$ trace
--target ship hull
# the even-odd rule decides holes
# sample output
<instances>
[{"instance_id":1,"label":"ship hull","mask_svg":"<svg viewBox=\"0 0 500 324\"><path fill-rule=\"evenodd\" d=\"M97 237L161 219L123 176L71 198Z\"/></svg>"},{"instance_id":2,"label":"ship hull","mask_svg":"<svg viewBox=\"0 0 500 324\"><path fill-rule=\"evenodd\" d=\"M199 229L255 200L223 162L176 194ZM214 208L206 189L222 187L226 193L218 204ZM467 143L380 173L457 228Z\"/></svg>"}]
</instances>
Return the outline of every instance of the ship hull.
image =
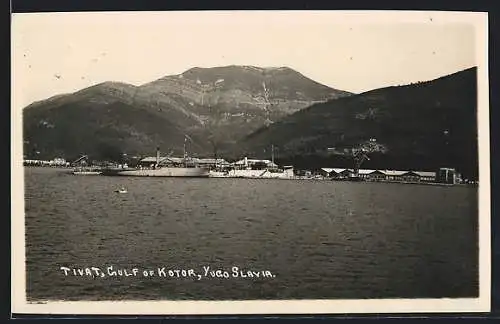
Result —
<instances>
[{"instance_id":1,"label":"ship hull","mask_svg":"<svg viewBox=\"0 0 500 324\"><path fill-rule=\"evenodd\" d=\"M227 172L214 171L210 171L209 173L209 177L214 178L225 178L229 177L229 173Z\"/></svg>"},{"instance_id":2,"label":"ship hull","mask_svg":"<svg viewBox=\"0 0 500 324\"><path fill-rule=\"evenodd\" d=\"M72 174L75 175L99 175L102 173L99 171L73 171Z\"/></svg>"},{"instance_id":3,"label":"ship hull","mask_svg":"<svg viewBox=\"0 0 500 324\"><path fill-rule=\"evenodd\" d=\"M108 170L107 172L103 172L103 175L122 176L150 177L209 177L209 170L204 168L184 168L164 167L166 168L150 169L114 170Z\"/></svg>"},{"instance_id":4,"label":"ship hull","mask_svg":"<svg viewBox=\"0 0 500 324\"><path fill-rule=\"evenodd\" d=\"M293 171L277 172L271 172L267 170L231 170L225 173L219 172L211 172L209 177L220 178L250 178L271 179L294 179Z\"/></svg>"}]
</instances>

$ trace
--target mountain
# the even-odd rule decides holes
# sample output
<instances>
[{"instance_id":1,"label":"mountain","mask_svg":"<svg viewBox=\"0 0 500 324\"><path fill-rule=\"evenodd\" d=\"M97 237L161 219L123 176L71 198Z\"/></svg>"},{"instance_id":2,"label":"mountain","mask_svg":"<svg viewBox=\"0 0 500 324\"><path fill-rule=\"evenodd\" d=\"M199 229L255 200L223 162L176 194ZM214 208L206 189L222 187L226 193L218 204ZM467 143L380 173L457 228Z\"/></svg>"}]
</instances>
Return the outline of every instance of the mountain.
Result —
<instances>
[{"instance_id":1,"label":"mountain","mask_svg":"<svg viewBox=\"0 0 500 324\"><path fill-rule=\"evenodd\" d=\"M268 125L311 104L350 95L350 93L333 89L318 83L289 68L262 68L246 66L229 66L212 68L193 68L179 75L167 76L152 82L139 86L118 82L104 82L70 94L59 95L31 104L23 110L24 151L27 158L52 158L56 156L75 157L86 153L97 158L115 158L123 154L152 154L158 145L163 151L173 150L177 155L182 152L186 133L192 139L187 143L189 151L200 154L212 153L214 148L229 145L264 125Z\"/></svg>"},{"instance_id":2,"label":"mountain","mask_svg":"<svg viewBox=\"0 0 500 324\"><path fill-rule=\"evenodd\" d=\"M387 87L314 105L283 118L278 122L260 129L244 138L231 148L231 153L237 158L245 155L270 158L273 144L275 156L283 162L309 168L330 167L353 167L352 156L352 148L368 148L370 160L363 163L362 168L384 168L434 170L439 167L447 166L456 168L469 178L477 178L478 168L477 123L477 68L471 68L435 80L402 86Z\"/></svg>"},{"instance_id":3,"label":"mountain","mask_svg":"<svg viewBox=\"0 0 500 324\"><path fill-rule=\"evenodd\" d=\"M250 66L226 66L211 68L193 68L181 74L162 78L142 86L145 89L152 89L156 93L164 92L181 94L199 104L207 106L222 104L230 105L243 104L259 106L265 104L266 90L273 108L284 110L295 110L302 106L311 102L341 97L351 93L333 89L309 79L298 72L287 67L265 68Z\"/></svg>"},{"instance_id":4,"label":"mountain","mask_svg":"<svg viewBox=\"0 0 500 324\"><path fill-rule=\"evenodd\" d=\"M271 68L265 68L250 66L233 66L206 68L193 68L178 75L164 77L140 87L142 93L154 98L160 102L166 99L183 99L187 105L185 108L199 117L203 127L193 130L203 137L210 136L220 144L232 143L236 140L251 133L264 125L270 124L285 116L298 111L317 102L321 102L350 95L350 93L344 91L333 89L318 83L287 67Z\"/></svg>"}]
</instances>

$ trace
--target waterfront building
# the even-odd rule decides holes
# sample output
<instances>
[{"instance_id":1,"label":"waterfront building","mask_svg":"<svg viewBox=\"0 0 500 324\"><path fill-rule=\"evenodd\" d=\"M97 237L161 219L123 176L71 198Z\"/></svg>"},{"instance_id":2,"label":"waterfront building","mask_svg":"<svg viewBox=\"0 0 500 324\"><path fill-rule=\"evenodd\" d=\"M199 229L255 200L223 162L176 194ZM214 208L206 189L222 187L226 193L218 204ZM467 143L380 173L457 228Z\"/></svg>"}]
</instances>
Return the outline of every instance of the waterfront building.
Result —
<instances>
[{"instance_id":1,"label":"waterfront building","mask_svg":"<svg viewBox=\"0 0 500 324\"><path fill-rule=\"evenodd\" d=\"M67 167L71 164L68 162L63 158L55 158L52 160L34 160L26 159L28 160L23 160L23 165L26 166L35 166L56 167Z\"/></svg>"},{"instance_id":2,"label":"waterfront building","mask_svg":"<svg viewBox=\"0 0 500 324\"><path fill-rule=\"evenodd\" d=\"M70 164L68 163L67 163L65 159L60 157L57 157L50 161L50 164L53 166L66 166Z\"/></svg>"},{"instance_id":3,"label":"waterfront building","mask_svg":"<svg viewBox=\"0 0 500 324\"><path fill-rule=\"evenodd\" d=\"M385 176L385 180L390 181L403 181L404 179L404 175L409 171L395 170L383 170L381 171Z\"/></svg>"},{"instance_id":4,"label":"waterfront building","mask_svg":"<svg viewBox=\"0 0 500 324\"><path fill-rule=\"evenodd\" d=\"M324 177L332 177L336 174L335 173L333 168L321 168L318 173Z\"/></svg>"},{"instance_id":5,"label":"waterfront building","mask_svg":"<svg viewBox=\"0 0 500 324\"><path fill-rule=\"evenodd\" d=\"M410 182L437 182L436 172L425 171L401 170L386 170L364 169L360 169L358 172L358 177L363 180L367 181ZM345 179L354 174L352 169L338 168L321 168L320 173L322 176L334 179ZM455 172L455 177L459 178L459 175ZM456 179L454 183L458 183Z\"/></svg>"},{"instance_id":6,"label":"waterfront building","mask_svg":"<svg viewBox=\"0 0 500 324\"><path fill-rule=\"evenodd\" d=\"M451 168L444 168L444 167L439 169L437 177L437 182L449 184L455 184L459 182L459 178L457 173L455 169Z\"/></svg>"},{"instance_id":7,"label":"waterfront building","mask_svg":"<svg viewBox=\"0 0 500 324\"><path fill-rule=\"evenodd\" d=\"M364 180L368 180L372 179L372 174L374 175L373 179L378 178L379 178L379 174L375 175L375 172L378 170L368 169L359 169L358 171L358 175L357 175L359 178Z\"/></svg>"},{"instance_id":8,"label":"waterfront building","mask_svg":"<svg viewBox=\"0 0 500 324\"><path fill-rule=\"evenodd\" d=\"M318 173L322 176L327 178L338 179L343 179L348 178L351 173L353 172L353 170L344 168L321 168Z\"/></svg>"},{"instance_id":9,"label":"waterfront building","mask_svg":"<svg viewBox=\"0 0 500 324\"><path fill-rule=\"evenodd\" d=\"M343 168L333 168L333 172L332 174L333 178L338 179L347 179L349 176L353 171L354 170Z\"/></svg>"},{"instance_id":10,"label":"waterfront building","mask_svg":"<svg viewBox=\"0 0 500 324\"><path fill-rule=\"evenodd\" d=\"M414 173L418 175L420 177L419 181L424 182L435 182L436 180L436 172L420 171L414 171Z\"/></svg>"},{"instance_id":11,"label":"waterfront building","mask_svg":"<svg viewBox=\"0 0 500 324\"><path fill-rule=\"evenodd\" d=\"M387 178L384 180L391 181L395 181L416 182L436 182L436 172L422 171L416 171L394 170L384 170L380 172L383 172Z\"/></svg>"},{"instance_id":12,"label":"waterfront building","mask_svg":"<svg viewBox=\"0 0 500 324\"><path fill-rule=\"evenodd\" d=\"M248 168L252 169L265 168L276 168L279 166L270 160L252 159L248 159L246 156L244 159L234 162L233 165L238 168Z\"/></svg>"},{"instance_id":13,"label":"waterfront building","mask_svg":"<svg viewBox=\"0 0 500 324\"><path fill-rule=\"evenodd\" d=\"M30 160L28 159L23 161L23 165L28 166L48 166L50 165L50 161L42 160Z\"/></svg>"}]
</instances>

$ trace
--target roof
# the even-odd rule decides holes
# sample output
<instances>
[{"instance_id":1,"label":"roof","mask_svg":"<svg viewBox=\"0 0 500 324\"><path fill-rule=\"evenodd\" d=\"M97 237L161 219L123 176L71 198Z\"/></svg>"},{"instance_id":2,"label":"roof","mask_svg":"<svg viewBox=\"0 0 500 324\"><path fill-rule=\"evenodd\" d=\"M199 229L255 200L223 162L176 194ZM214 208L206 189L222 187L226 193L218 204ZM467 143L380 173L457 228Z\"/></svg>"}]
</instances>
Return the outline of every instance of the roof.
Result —
<instances>
[{"instance_id":1,"label":"roof","mask_svg":"<svg viewBox=\"0 0 500 324\"><path fill-rule=\"evenodd\" d=\"M412 172L422 177L434 177L436 176L436 172L420 171L414 171Z\"/></svg>"},{"instance_id":2,"label":"roof","mask_svg":"<svg viewBox=\"0 0 500 324\"><path fill-rule=\"evenodd\" d=\"M345 171L349 171L348 169L342 168L322 168L320 169L328 173L334 172L338 174L339 173L341 173Z\"/></svg>"},{"instance_id":3,"label":"roof","mask_svg":"<svg viewBox=\"0 0 500 324\"><path fill-rule=\"evenodd\" d=\"M410 171L393 170L379 170L386 175L391 176L401 176L409 172Z\"/></svg>"},{"instance_id":4,"label":"roof","mask_svg":"<svg viewBox=\"0 0 500 324\"><path fill-rule=\"evenodd\" d=\"M357 172L360 174L370 174L377 171L378 170L368 169L361 169Z\"/></svg>"},{"instance_id":5,"label":"roof","mask_svg":"<svg viewBox=\"0 0 500 324\"><path fill-rule=\"evenodd\" d=\"M414 171L392 170L382 170L364 169L360 169L358 174L364 175L373 174L371 173L379 172L385 175L390 176L402 176L411 173L415 174L421 177L434 177L436 176L436 172L423 171ZM320 169L328 173L334 172L338 174L347 171L351 171L353 170L342 168L322 168Z\"/></svg>"}]
</instances>

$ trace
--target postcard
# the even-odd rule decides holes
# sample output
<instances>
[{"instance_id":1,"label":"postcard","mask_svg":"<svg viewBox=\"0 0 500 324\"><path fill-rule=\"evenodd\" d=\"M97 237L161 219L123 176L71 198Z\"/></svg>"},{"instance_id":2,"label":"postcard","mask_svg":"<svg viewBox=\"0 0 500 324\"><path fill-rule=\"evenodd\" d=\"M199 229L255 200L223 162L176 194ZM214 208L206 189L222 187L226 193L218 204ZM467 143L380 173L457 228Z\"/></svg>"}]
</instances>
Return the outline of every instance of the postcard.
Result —
<instances>
[{"instance_id":1,"label":"postcard","mask_svg":"<svg viewBox=\"0 0 500 324\"><path fill-rule=\"evenodd\" d=\"M16 314L165 315L428 313L483 312L490 311L490 188L487 12L381 11L158 11L148 12L12 13L12 312Z\"/></svg>"}]
</instances>

